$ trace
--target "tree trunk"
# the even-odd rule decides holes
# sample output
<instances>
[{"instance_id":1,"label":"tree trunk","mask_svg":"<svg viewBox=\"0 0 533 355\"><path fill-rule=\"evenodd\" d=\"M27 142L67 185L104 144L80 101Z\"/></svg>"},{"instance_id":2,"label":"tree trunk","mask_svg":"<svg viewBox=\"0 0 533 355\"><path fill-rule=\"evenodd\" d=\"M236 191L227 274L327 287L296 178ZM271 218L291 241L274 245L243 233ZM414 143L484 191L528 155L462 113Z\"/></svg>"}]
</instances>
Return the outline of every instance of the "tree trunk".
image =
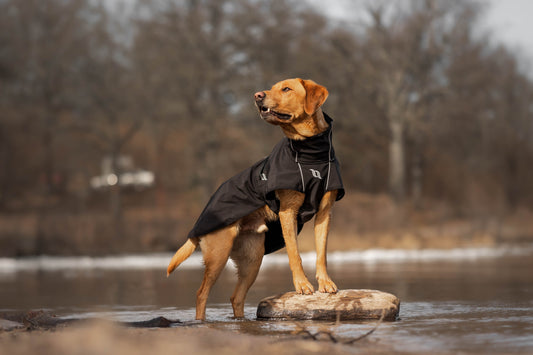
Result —
<instances>
[{"instance_id":1,"label":"tree trunk","mask_svg":"<svg viewBox=\"0 0 533 355\"><path fill-rule=\"evenodd\" d=\"M389 145L389 188L391 194L397 202L403 201L405 194L405 154L404 131L404 124L399 120L391 119L390 123L391 135L391 139Z\"/></svg>"},{"instance_id":2,"label":"tree trunk","mask_svg":"<svg viewBox=\"0 0 533 355\"><path fill-rule=\"evenodd\" d=\"M413 155L413 160L411 168L411 197L415 208L420 208L422 199L422 191L423 185L422 187L423 169L423 162L421 154L418 145Z\"/></svg>"},{"instance_id":3,"label":"tree trunk","mask_svg":"<svg viewBox=\"0 0 533 355\"><path fill-rule=\"evenodd\" d=\"M54 151L53 147L54 145L53 128L54 130L54 117L52 117L53 114L50 109L46 114L44 125L43 140L43 148L44 152L43 167L45 184L46 194L52 194L56 193L56 186L54 177L55 173Z\"/></svg>"},{"instance_id":4,"label":"tree trunk","mask_svg":"<svg viewBox=\"0 0 533 355\"><path fill-rule=\"evenodd\" d=\"M8 188L9 184L8 180L10 176L9 171L9 160L8 160L10 156L9 152L10 150L8 144L7 136L4 132L4 128L0 124L0 210L4 205L7 198Z\"/></svg>"},{"instance_id":5,"label":"tree trunk","mask_svg":"<svg viewBox=\"0 0 533 355\"><path fill-rule=\"evenodd\" d=\"M115 235L112 237L119 239L123 238L122 217L122 204L121 193L120 180L121 170L120 165L118 161L120 156L118 152L114 151L111 155L111 160L112 172L116 177L115 183L110 186L109 193L110 201L110 211L112 219L113 231Z\"/></svg>"}]
</instances>

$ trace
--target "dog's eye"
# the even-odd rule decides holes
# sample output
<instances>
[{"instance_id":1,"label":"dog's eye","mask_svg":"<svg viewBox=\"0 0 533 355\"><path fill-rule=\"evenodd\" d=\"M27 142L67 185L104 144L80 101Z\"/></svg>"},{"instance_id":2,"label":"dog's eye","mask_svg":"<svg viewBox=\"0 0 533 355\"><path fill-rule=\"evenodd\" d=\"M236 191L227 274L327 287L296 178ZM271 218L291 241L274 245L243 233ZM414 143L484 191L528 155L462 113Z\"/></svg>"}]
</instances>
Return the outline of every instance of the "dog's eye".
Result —
<instances>
[{"instance_id":1,"label":"dog's eye","mask_svg":"<svg viewBox=\"0 0 533 355\"><path fill-rule=\"evenodd\" d=\"M284 92L288 92L288 91L292 90L292 89L288 87L285 87L281 90Z\"/></svg>"}]
</instances>

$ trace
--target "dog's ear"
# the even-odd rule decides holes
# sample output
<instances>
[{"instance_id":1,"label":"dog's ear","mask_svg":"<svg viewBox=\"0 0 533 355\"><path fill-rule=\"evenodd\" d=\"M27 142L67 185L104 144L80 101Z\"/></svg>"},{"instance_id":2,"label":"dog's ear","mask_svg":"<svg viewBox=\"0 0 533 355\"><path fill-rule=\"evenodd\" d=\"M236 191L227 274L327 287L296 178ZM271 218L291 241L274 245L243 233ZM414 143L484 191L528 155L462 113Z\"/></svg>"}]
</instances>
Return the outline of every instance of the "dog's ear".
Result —
<instances>
[{"instance_id":1,"label":"dog's ear","mask_svg":"<svg viewBox=\"0 0 533 355\"><path fill-rule=\"evenodd\" d=\"M300 80L306 91L306 97L304 105L304 111L309 115L310 115L317 111L320 106L325 102L329 94L326 88L318 84L311 80L306 80L300 79Z\"/></svg>"}]
</instances>

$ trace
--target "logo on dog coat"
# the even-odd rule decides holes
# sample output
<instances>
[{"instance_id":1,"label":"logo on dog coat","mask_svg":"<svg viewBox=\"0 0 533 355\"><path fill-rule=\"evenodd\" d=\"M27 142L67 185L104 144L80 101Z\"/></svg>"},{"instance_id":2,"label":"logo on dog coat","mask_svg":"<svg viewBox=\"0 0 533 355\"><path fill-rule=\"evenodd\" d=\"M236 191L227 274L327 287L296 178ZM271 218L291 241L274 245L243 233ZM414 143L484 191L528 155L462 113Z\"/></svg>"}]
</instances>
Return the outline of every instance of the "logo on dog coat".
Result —
<instances>
[{"instance_id":1,"label":"logo on dog coat","mask_svg":"<svg viewBox=\"0 0 533 355\"><path fill-rule=\"evenodd\" d=\"M322 179L321 175L319 171L314 169L308 169L310 170L313 177L315 178Z\"/></svg>"}]
</instances>

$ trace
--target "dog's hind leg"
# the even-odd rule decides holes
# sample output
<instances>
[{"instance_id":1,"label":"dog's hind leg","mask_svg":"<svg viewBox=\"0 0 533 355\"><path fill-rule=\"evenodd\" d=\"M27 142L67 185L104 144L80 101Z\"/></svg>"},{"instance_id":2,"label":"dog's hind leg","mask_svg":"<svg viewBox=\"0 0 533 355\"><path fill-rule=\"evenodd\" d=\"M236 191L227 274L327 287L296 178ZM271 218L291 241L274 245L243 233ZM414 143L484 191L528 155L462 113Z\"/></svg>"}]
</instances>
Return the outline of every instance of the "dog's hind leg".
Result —
<instances>
[{"instance_id":1,"label":"dog's hind leg","mask_svg":"<svg viewBox=\"0 0 533 355\"><path fill-rule=\"evenodd\" d=\"M211 288L215 283L226 264L233 246L233 242L239 231L237 224L232 225L207 235L200 238L200 246L202 251L205 267L204 275L202 283L197 293L196 308L196 320L205 320L206 303Z\"/></svg>"},{"instance_id":2,"label":"dog's hind leg","mask_svg":"<svg viewBox=\"0 0 533 355\"><path fill-rule=\"evenodd\" d=\"M258 233L251 232L240 234L235 241L231 255L232 260L236 263L238 278L237 284L232 296L231 301L235 317L240 318L244 317L244 302L249 289L256 279L259 270L261 265L265 249L264 246L265 233Z\"/></svg>"}]
</instances>

